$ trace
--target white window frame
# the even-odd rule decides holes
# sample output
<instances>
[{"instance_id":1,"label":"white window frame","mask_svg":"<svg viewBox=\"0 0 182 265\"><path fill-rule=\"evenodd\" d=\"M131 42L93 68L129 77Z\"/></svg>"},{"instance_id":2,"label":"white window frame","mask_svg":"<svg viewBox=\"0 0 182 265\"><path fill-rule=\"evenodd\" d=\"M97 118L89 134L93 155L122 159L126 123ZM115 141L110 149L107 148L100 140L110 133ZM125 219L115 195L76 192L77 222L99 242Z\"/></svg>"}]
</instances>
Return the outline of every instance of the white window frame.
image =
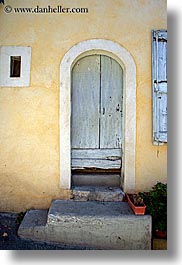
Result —
<instances>
[{"instance_id":1,"label":"white window frame","mask_svg":"<svg viewBox=\"0 0 182 265\"><path fill-rule=\"evenodd\" d=\"M30 76L31 56L31 47L19 46L1 46L0 49L0 86L3 87L26 87L30 85ZM21 56L21 62L20 77L10 77L10 72L11 56Z\"/></svg>"}]
</instances>

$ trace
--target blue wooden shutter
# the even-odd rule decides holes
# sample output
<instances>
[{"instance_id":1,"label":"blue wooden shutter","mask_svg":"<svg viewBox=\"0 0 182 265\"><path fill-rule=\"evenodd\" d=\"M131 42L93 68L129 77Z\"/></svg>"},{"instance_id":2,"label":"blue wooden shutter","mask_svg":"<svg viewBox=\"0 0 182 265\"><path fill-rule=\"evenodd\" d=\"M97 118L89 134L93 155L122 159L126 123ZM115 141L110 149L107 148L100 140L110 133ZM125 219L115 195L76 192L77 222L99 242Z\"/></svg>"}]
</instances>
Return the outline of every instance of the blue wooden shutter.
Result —
<instances>
[{"instance_id":1,"label":"blue wooden shutter","mask_svg":"<svg viewBox=\"0 0 182 265\"><path fill-rule=\"evenodd\" d=\"M158 144L167 143L167 30L158 30L156 31L152 31L152 79L153 85L152 83L153 95L153 143Z\"/></svg>"}]
</instances>

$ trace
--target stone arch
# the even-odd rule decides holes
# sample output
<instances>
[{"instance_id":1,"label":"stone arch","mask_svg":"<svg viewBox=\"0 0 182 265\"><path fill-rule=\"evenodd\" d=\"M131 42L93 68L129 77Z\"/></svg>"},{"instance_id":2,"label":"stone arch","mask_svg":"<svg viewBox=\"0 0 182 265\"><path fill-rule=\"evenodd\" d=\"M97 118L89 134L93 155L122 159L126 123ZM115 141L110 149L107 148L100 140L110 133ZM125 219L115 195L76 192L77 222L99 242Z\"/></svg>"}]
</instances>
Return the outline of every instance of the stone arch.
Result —
<instances>
[{"instance_id":1,"label":"stone arch","mask_svg":"<svg viewBox=\"0 0 182 265\"><path fill-rule=\"evenodd\" d=\"M102 54L107 55L116 60L122 67L124 71L124 92L123 96L124 106L124 134L123 151L124 149L122 168L122 184L124 191L135 192L135 169L136 137L136 66L132 57L128 51L118 44L110 40L98 39L93 39L81 42L73 46L64 56L60 65L60 93L59 110L60 150L60 188L65 189L70 189L71 185L71 71L74 64L77 60L87 55L96 54Z\"/></svg>"}]
</instances>

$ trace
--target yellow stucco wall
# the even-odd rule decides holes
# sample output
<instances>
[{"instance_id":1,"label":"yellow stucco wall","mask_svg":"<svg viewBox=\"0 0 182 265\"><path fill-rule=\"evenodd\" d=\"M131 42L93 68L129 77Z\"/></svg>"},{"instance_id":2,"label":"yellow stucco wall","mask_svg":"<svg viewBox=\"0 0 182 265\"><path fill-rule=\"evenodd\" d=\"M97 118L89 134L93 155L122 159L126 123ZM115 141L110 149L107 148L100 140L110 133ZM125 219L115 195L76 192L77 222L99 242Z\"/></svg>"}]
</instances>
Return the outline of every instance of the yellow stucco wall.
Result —
<instances>
[{"instance_id":1,"label":"yellow stucco wall","mask_svg":"<svg viewBox=\"0 0 182 265\"><path fill-rule=\"evenodd\" d=\"M158 181L166 182L167 158L167 146L153 146L152 141L152 101L151 78L151 29L167 29L166 0L91 0L62 0L61 5L65 7L87 7L90 11L86 14L20 14L14 13L6 14L3 10L4 6L0 4L0 23L1 31L0 46L32 46L31 67L31 79L29 87L16 88L0 87L0 211L20 211L32 208L48 208L52 199L67 196L67 191L60 190L59 183L59 73L60 62L66 52L75 44L85 40L98 38L111 40L119 44L129 51L134 59L137 69L137 114L136 157L136 190L147 190ZM55 7L60 4L59 0L16 0L5 0L5 4L14 7L45 7L49 5Z\"/></svg>"}]
</instances>

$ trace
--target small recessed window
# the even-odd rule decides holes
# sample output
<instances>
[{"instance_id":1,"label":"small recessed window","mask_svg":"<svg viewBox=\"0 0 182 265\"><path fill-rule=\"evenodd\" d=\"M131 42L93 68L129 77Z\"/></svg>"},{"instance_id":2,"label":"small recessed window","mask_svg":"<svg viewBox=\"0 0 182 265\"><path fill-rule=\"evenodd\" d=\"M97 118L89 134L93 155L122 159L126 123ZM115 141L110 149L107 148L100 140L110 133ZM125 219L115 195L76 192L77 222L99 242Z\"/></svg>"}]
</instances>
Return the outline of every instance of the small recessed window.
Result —
<instances>
[{"instance_id":1,"label":"small recessed window","mask_svg":"<svg viewBox=\"0 0 182 265\"><path fill-rule=\"evenodd\" d=\"M21 73L21 56L10 56L10 77L20 77Z\"/></svg>"},{"instance_id":2,"label":"small recessed window","mask_svg":"<svg viewBox=\"0 0 182 265\"><path fill-rule=\"evenodd\" d=\"M23 46L0 46L0 87L26 87L30 86L30 79L31 59L31 47Z\"/></svg>"}]
</instances>

